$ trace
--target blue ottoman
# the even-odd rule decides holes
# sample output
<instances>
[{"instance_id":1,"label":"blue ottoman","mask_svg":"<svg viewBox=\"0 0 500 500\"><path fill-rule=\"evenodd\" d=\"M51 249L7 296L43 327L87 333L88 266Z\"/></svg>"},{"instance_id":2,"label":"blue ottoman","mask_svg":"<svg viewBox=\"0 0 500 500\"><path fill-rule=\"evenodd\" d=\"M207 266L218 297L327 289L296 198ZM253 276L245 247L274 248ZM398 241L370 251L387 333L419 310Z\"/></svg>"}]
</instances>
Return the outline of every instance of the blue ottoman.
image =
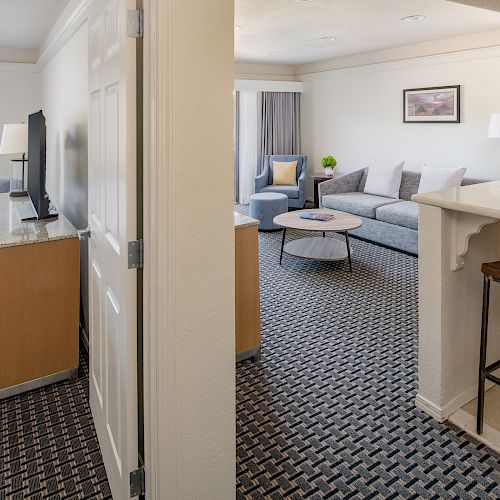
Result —
<instances>
[{"instance_id":1,"label":"blue ottoman","mask_svg":"<svg viewBox=\"0 0 500 500\"><path fill-rule=\"evenodd\" d=\"M286 195L278 193L257 193L250 196L250 216L260 221L259 226L259 230L273 230L282 229L281 226L275 225L273 222L274 217L280 214L288 212L288 198Z\"/></svg>"}]
</instances>

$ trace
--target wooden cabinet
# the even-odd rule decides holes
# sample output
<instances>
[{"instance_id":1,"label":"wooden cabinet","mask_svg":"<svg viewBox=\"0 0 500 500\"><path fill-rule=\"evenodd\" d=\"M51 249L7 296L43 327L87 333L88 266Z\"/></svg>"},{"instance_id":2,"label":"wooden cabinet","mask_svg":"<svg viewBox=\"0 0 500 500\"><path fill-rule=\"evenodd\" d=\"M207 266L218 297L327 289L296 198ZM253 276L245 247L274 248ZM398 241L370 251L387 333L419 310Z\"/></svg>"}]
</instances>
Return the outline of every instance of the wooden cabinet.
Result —
<instances>
[{"instance_id":1,"label":"wooden cabinet","mask_svg":"<svg viewBox=\"0 0 500 500\"><path fill-rule=\"evenodd\" d=\"M251 358L258 359L260 355L261 338L260 327L260 309L259 270L258 222L247 217L247 224L238 226L235 222L235 305L236 321L235 325L236 333L236 361Z\"/></svg>"},{"instance_id":2,"label":"wooden cabinet","mask_svg":"<svg viewBox=\"0 0 500 500\"><path fill-rule=\"evenodd\" d=\"M5 212L0 212L0 223L9 221L9 225L0 224L0 398L7 397L76 375L79 363L79 309L80 303L79 242L75 230L63 216L54 221L21 222L16 219L15 206L10 212L14 220L5 221Z\"/></svg>"}]
</instances>

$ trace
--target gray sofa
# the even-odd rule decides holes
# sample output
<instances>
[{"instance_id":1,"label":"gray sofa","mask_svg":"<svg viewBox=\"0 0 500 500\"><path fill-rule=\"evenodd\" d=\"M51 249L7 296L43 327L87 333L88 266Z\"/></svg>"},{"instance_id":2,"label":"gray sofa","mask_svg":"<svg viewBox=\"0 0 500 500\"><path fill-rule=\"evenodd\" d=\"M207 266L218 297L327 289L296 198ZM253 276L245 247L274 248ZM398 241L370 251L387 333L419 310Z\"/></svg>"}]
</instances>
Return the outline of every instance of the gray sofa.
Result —
<instances>
[{"instance_id":1,"label":"gray sofa","mask_svg":"<svg viewBox=\"0 0 500 500\"><path fill-rule=\"evenodd\" d=\"M414 254L418 254L418 204L411 201L411 196L417 193L420 181L420 173L412 171L403 171L399 200L372 195L363 193L368 169L361 169L335 178L331 180L323 182L318 185L320 206L353 214L359 216L363 223L361 227L350 232L350 234L378 243ZM476 184L484 181L470 178L463 180L462 185Z\"/></svg>"}]
</instances>

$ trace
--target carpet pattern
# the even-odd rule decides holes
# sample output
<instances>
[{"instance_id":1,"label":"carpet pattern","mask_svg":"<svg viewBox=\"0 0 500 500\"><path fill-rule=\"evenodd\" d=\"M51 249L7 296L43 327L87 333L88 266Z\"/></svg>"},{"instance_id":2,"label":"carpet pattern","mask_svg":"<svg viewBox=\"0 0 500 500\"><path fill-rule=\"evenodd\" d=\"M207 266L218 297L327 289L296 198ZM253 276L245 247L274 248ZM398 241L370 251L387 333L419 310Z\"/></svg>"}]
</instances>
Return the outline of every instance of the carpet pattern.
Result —
<instances>
[{"instance_id":1,"label":"carpet pattern","mask_svg":"<svg viewBox=\"0 0 500 500\"><path fill-rule=\"evenodd\" d=\"M500 498L500 464L498 455L453 426L436 422L414 407L417 388L417 258L355 239L351 239L353 254L353 274L349 273L347 262L327 263L300 260L286 255L279 267L280 232L260 233L262 341L262 361L257 363L243 362L237 366L237 499L410 498ZM303 233L288 230L286 239L304 237ZM244 214L248 207L237 207Z\"/></svg>"},{"instance_id":2,"label":"carpet pattern","mask_svg":"<svg viewBox=\"0 0 500 500\"><path fill-rule=\"evenodd\" d=\"M47 499L110 499L111 495L91 415L88 397L88 366L86 355L81 354L78 379L61 382L0 401L0 500Z\"/></svg>"}]
</instances>

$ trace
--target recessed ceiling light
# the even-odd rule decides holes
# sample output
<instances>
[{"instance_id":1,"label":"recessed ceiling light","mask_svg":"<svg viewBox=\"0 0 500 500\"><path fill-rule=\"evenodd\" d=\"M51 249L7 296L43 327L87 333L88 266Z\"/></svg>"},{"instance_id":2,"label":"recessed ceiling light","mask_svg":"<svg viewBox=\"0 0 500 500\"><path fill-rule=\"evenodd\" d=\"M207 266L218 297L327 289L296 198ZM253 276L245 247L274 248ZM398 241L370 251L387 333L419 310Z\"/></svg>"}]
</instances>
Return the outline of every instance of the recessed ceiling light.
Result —
<instances>
[{"instance_id":1,"label":"recessed ceiling light","mask_svg":"<svg viewBox=\"0 0 500 500\"><path fill-rule=\"evenodd\" d=\"M234 27L234 31L238 31L242 28L240 26L236 25Z\"/></svg>"},{"instance_id":2,"label":"recessed ceiling light","mask_svg":"<svg viewBox=\"0 0 500 500\"><path fill-rule=\"evenodd\" d=\"M300 3L307 3L313 0L295 0L295 2Z\"/></svg>"},{"instance_id":3,"label":"recessed ceiling light","mask_svg":"<svg viewBox=\"0 0 500 500\"><path fill-rule=\"evenodd\" d=\"M336 38L332 36L327 36L325 37L321 37L320 36L319 41L324 42L332 42L336 41Z\"/></svg>"},{"instance_id":4,"label":"recessed ceiling light","mask_svg":"<svg viewBox=\"0 0 500 500\"><path fill-rule=\"evenodd\" d=\"M423 15L411 15L401 19L402 21L409 22L418 22L423 20L427 17Z\"/></svg>"},{"instance_id":5,"label":"recessed ceiling light","mask_svg":"<svg viewBox=\"0 0 500 500\"><path fill-rule=\"evenodd\" d=\"M267 55L274 56L279 54L279 52L277 51L272 51L267 53L269 54Z\"/></svg>"}]
</instances>

